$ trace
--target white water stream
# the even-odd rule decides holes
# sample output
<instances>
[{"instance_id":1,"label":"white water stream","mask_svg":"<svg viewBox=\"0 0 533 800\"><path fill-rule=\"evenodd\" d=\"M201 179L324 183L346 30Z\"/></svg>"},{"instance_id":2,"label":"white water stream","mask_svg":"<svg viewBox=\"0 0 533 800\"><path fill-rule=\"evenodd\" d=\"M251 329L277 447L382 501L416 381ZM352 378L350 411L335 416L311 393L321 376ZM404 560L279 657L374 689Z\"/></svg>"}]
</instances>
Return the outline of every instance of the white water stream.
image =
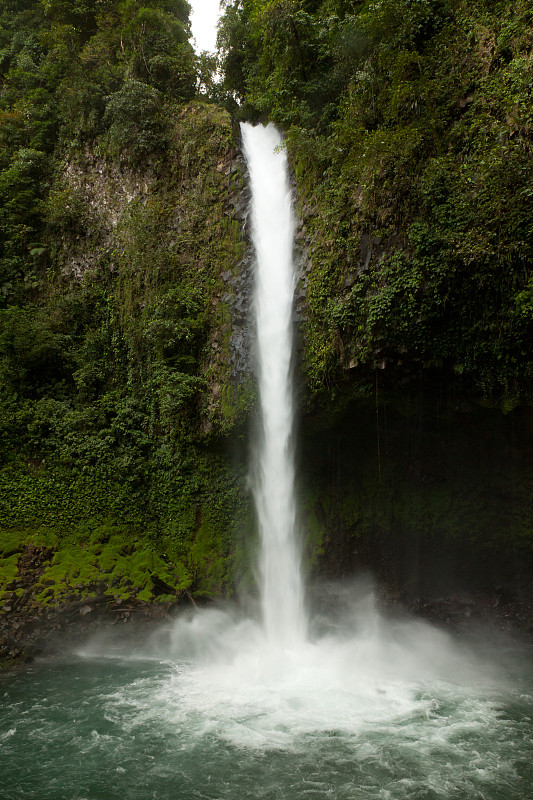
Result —
<instances>
[{"instance_id":1,"label":"white water stream","mask_svg":"<svg viewBox=\"0 0 533 800\"><path fill-rule=\"evenodd\" d=\"M377 608L372 583L365 579L340 587L321 587L333 613L306 621L297 535L292 449L291 326L293 285L292 252L293 221L285 158L276 129L242 126L253 192L253 232L258 264L256 301L262 423L255 492L262 543L259 573L263 614L259 622L228 608L210 608L181 615L144 642L120 643L114 628L103 631L68 660L0 679L3 715L0 721L1 796L15 800L117 800L191 800L292 800L330 797L345 800L530 800L533 777L533 677L526 667L527 653L501 637L490 641L486 631L470 646L420 620L384 617Z\"/></svg>"},{"instance_id":2,"label":"white water stream","mask_svg":"<svg viewBox=\"0 0 533 800\"><path fill-rule=\"evenodd\" d=\"M357 736L380 727L416 736L420 726L427 727L426 736L446 737L464 729L467 733L482 728L497 714L492 697L501 689L502 671L445 633L422 621L409 619L387 620L378 610L372 581L361 579L343 587L322 587L333 613L308 621L306 617L294 487L292 357L292 312L294 288L293 239L295 226L285 150L279 132L272 126L241 125L251 187L252 234L257 266L254 304L261 413L254 481L254 489L261 544L258 573L262 618L247 618L230 608L211 608L180 615L173 624L156 635L142 652L177 664L174 673L146 706L143 716L162 715L187 727L193 736L209 733L235 745L264 749L294 746L306 736L340 735ZM439 708L454 709L442 718ZM108 653L108 643L96 649Z\"/></svg>"},{"instance_id":3,"label":"white water stream","mask_svg":"<svg viewBox=\"0 0 533 800\"><path fill-rule=\"evenodd\" d=\"M293 244L295 227L286 155L280 135L274 126L256 126L242 123L241 128L252 193L252 230L256 261L255 309L261 416L261 428L254 489L261 541L260 584L265 631L271 646L292 647L305 641L306 631L300 556L296 532L296 506L294 492L294 465L292 441L293 425L293 396L291 374L292 348L292 313L294 289Z\"/></svg>"},{"instance_id":4,"label":"white water stream","mask_svg":"<svg viewBox=\"0 0 533 800\"><path fill-rule=\"evenodd\" d=\"M332 614L308 621L306 617L294 487L292 357L292 311L295 280L293 262L294 221L286 157L279 132L273 127L241 125L251 187L252 234L257 263L255 305L261 421L254 485L261 544L258 573L262 614L260 621L244 617L228 608L213 608L180 617L149 644L149 652L178 664L171 680L166 682L145 710L148 717L161 714L186 726L194 736L209 734L237 746L265 750L300 747L307 737L356 737L359 746L377 731L386 731L386 738L426 739L447 749L455 734L476 735L499 715L495 698L506 682L501 668L425 622L405 618L385 619L377 608L372 581L360 579L350 585L322 588L323 597L329 596Z\"/></svg>"}]
</instances>

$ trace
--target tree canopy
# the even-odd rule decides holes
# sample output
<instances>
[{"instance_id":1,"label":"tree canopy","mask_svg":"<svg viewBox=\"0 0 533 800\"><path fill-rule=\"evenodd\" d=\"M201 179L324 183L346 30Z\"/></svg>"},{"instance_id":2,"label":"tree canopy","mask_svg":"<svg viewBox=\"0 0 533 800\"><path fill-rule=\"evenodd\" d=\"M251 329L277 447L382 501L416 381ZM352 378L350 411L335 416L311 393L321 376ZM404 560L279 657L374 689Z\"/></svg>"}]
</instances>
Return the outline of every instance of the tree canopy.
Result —
<instances>
[{"instance_id":1,"label":"tree canopy","mask_svg":"<svg viewBox=\"0 0 533 800\"><path fill-rule=\"evenodd\" d=\"M531 4L525 0L513 4L492 0L235 0L227 3L219 34L224 89L235 113L250 119L272 119L284 128L296 175L312 269L310 273L306 355L309 384L333 389L348 377L365 382L365 370L383 369L394 381L428 366L443 367L481 396L507 405L533 398L533 366L529 344L533 338L532 300L533 181L531 87L533 77Z\"/></svg>"}]
</instances>

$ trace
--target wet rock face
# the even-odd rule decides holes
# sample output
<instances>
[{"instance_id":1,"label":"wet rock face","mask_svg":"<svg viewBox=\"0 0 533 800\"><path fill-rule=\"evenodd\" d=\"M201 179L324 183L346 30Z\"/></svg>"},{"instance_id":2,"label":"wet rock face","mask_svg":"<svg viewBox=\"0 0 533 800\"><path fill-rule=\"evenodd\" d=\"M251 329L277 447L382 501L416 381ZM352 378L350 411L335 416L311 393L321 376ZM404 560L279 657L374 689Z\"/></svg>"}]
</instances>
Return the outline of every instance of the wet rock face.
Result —
<instances>
[{"instance_id":1,"label":"wet rock face","mask_svg":"<svg viewBox=\"0 0 533 800\"><path fill-rule=\"evenodd\" d=\"M230 374L232 380L240 384L253 374L255 369L255 334L253 312L253 307L255 284L255 258L252 241L250 211L251 196L246 165L243 155L240 153L236 156L234 169L241 171L244 181L241 191L232 198L232 212L239 221L242 238L246 245L245 255L235 266L233 270L226 271L222 276L227 290L221 299L227 305L231 321L230 325L231 333L229 339ZM298 217L296 223L294 254L295 278L294 311L294 320L297 348L302 342L299 330L307 315L307 276L311 268L303 223ZM296 183L293 179L291 186L296 207L297 190Z\"/></svg>"},{"instance_id":2,"label":"wet rock face","mask_svg":"<svg viewBox=\"0 0 533 800\"><path fill-rule=\"evenodd\" d=\"M183 609L176 603L152 604L135 602L127 603L111 602L109 597L102 596L86 600L68 602L54 610L24 607L0 615L0 669L21 668L28 664L55 658L82 646L96 634L111 634L114 643L135 644L147 639L159 627L172 621ZM408 612L428 620L436 625L454 630L475 630L478 625L487 625L526 639L533 636L533 604L513 601L500 595L487 596L478 593L467 596L450 595L436 598L414 596L402 597L391 587L381 584L377 592L377 601L384 612L391 614ZM313 588L320 596L311 598L315 611L323 605L327 595L319 584Z\"/></svg>"},{"instance_id":3,"label":"wet rock face","mask_svg":"<svg viewBox=\"0 0 533 800\"><path fill-rule=\"evenodd\" d=\"M188 592L182 595L156 575L152 576L153 596L167 595L166 602L148 602L139 600L133 595L125 600L103 591L109 588L101 584L99 594L92 585L75 584L55 605L44 605L37 596L42 587L41 579L45 571L50 565L56 551L52 548L30 544L21 551L18 561L16 577L8 584L3 594L0 615L0 668L30 663L36 659L57 655L103 628L115 627L127 629L133 624L151 626L169 618L169 614L183 604L189 607L194 602ZM175 600L168 602L169 594L174 596Z\"/></svg>"},{"instance_id":4,"label":"wet rock face","mask_svg":"<svg viewBox=\"0 0 533 800\"><path fill-rule=\"evenodd\" d=\"M37 658L61 654L70 643L79 641L105 626L121 626L134 620L149 624L168 618L169 611L183 603L188 606L193 602L189 593L181 594L156 575L152 576L153 598L166 593L167 597L164 602L148 602L137 599L133 593L129 598L123 599L109 592L109 586L78 583L62 593L60 602L46 605L38 598L43 586L43 575L50 566L57 551L49 547L26 544L22 550L15 550L11 555L19 554L16 575L1 594L0 619L0 666L30 663ZM168 595L172 595L175 599L169 602Z\"/></svg>"},{"instance_id":5,"label":"wet rock face","mask_svg":"<svg viewBox=\"0 0 533 800\"><path fill-rule=\"evenodd\" d=\"M34 586L52 559L54 552L51 548L28 545L23 551L18 562L18 573L15 579L7 586L2 598L3 602L3 612L7 613L12 612L16 613L18 609L23 608L31 598ZM8 552L6 556L12 555Z\"/></svg>"},{"instance_id":6,"label":"wet rock face","mask_svg":"<svg viewBox=\"0 0 533 800\"><path fill-rule=\"evenodd\" d=\"M502 608L515 607L515 616L526 618L532 607L533 548L531 542L532 517L530 477L533 466L531 439L532 410L524 408L503 416L497 409L476 408L457 397L456 388L443 381L439 387L436 374L431 383L422 382L406 391L354 401L334 417L325 415L303 420L300 450L303 525L309 541L321 545L315 571L334 579L350 576L359 570L369 570L400 599L426 615L431 615L433 606L450 618L467 616L477 607L499 614Z\"/></svg>"},{"instance_id":7,"label":"wet rock face","mask_svg":"<svg viewBox=\"0 0 533 800\"><path fill-rule=\"evenodd\" d=\"M168 603L159 605L142 603L120 604L110 602L110 597L100 597L85 601L67 603L57 609L51 610L40 608L23 607L0 615L0 669L20 666L64 654L97 633L112 629L113 637L136 638L142 633L147 636L154 627L169 619L177 606Z\"/></svg>"},{"instance_id":8,"label":"wet rock face","mask_svg":"<svg viewBox=\"0 0 533 800\"><path fill-rule=\"evenodd\" d=\"M204 430L208 432L219 427L226 429L242 420L243 415L252 402L253 356L253 321L251 313L253 300L254 276L253 251L249 234L249 213L250 195L243 155L237 149L225 168L230 190L226 199L224 214L238 225L239 235L239 254L231 266L220 272L220 282L212 302L212 324L209 342L209 353L202 371L208 380L207 419Z\"/></svg>"},{"instance_id":9,"label":"wet rock face","mask_svg":"<svg viewBox=\"0 0 533 800\"><path fill-rule=\"evenodd\" d=\"M246 167L243 156L239 154L236 158L234 168L246 176L245 181L239 193L232 197L232 212L239 222L242 238L246 246L245 256L230 270L225 271L222 276L225 292L221 299L229 311L229 339L230 379L239 384L253 372L252 344L253 340L253 324L252 311L254 284L254 259L250 233L249 209L251 197L246 174Z\"/></svg>"},{"instance_id":10,"label":"wet rock face","mask_svg":"<svg viewBox=\"0 0 533 800\"><path fill-rule=\"evenodd\" d=\"M78 161L67 164L60 183L63 201L75 220L76 231L62 240L62 258L61 270L66 279L80 281L88 270L95 269L104 258L108 258L121 246L115 233L134 202L145 204L153 191L156 178L155 172L150 164L144 164L142 170L134 170L98 156L87 148L83 155Z\"/></svg>"}]
</instances>

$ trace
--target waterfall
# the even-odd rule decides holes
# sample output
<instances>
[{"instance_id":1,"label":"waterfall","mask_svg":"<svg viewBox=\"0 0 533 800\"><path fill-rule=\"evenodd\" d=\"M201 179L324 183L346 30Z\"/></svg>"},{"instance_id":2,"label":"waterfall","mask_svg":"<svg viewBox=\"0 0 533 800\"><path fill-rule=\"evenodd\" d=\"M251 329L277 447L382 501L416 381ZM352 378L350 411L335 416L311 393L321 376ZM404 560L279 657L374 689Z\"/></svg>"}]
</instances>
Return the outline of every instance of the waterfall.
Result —
<instances>
[{"instance_id":1,"label":"waterfall","mask_svg":"<svg viewBox=\"0 0 533 800\"><path fill-rule=\"evenodd\" d=\"M294 290L293 240L295 227L286 156L279 133L273 125L253 127L249 124L240 124L251 185L252 235L256 258L255 310L261 419L254 487L254 495L259 525L261 548L259 567L259 578L264 626L268 641L283 648L305 641L306 632L300 550L296 532L296 508L294 484L293 425L293 394L291 368L292 352L292 310Z\"/></svg>"}]
</instances>

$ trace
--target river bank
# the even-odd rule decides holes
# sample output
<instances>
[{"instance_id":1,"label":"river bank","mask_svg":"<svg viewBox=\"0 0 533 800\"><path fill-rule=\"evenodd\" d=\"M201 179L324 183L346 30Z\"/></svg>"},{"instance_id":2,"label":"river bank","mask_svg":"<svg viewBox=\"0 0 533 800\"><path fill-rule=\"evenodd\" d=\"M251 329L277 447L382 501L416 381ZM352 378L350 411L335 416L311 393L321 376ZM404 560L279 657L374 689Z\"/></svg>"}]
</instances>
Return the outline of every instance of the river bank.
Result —
<instances>
[{"instance_id":1,"label":"river bank","mask_svg":"<svg viewBox=\"0 0 533 800\"><path fill-rule=\"evenodd\" d=\"M18 668L31 663L56 657L82 644L96 634L111 635L114 642L138 642L149 636L156 628L173 622L176 617L197 605L193 598L178 598L173 602L145 602L132 598L128 600L115 600L103 594L95 597L80 597L76 595L54 608L39 606L27 598L0 614L0 670ZM477 595L457 597L453 596L429 598L415 597L399 599L388 592L387 587L379 586L376 593L377 606L385 617L403 615L422 619L438 627L460 635L465 634L479 638L485 630L496 631L526 641L533 640L533 604L525 602L510 602L496 596L491 599Z\"/></svg>"}]
</instances>

